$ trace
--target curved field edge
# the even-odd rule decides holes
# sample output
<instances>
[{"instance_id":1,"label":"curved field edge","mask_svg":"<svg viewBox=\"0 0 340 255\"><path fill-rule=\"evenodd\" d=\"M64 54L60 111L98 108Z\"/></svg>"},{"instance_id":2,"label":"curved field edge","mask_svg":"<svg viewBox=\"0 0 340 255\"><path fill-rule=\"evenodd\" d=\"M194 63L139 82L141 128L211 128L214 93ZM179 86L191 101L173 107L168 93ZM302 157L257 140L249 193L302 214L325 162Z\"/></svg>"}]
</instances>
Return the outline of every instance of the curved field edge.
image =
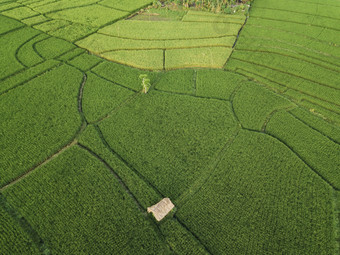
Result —
<instances>
[{"instance_id":1,"label":"curved field edge","mask_svg":"<svg viewBox=\"0 0 340 255\"><path fill-rule=\"evenodd\" d=\"M23 86L19 87L3 96L0 105L1 108L7 110L1 112L1 130L6 130L6 134L5 139L1 139L1 158L7 160L1 160L1 186L5 185L46 159L51 155L55 153L61 148L69 143L79 129L81 124L81 119L77 108L79 87L82 80L82 74L74 68L65 65L54 69L30 81Z\"/></svg>"},{"instance_id":2,"label":"curved field edge","mask_svg":"<svg viewBox=\"0 0 340 255\"><path fill-rule=\"evenodd\" d=\"M214 254L226 252L233 253L261 252L265 250L277 253L298 253L302 254L325 253L334 252L335 235L333 227L333 190L321 178L310 171L306 165L287 148L279 142L267 135L248 131L241 131L224 155L215 172L194 196L178 209L177 215L188 227L192 229ZM247 247L243 244L247 242ZM222 243L227 245L218 245Z\"/></svg>"},{"instance_id":3,"label":"curved field edge","mask_svg":"<svg viewBox=\"0 0 340 255\"><path fill-rule=\"evenodd\" d=\"M317 14L311 27L303 31L305 24L298 22L297 18L306 16L295 12L292 21L284 20L284 16L269 16L274 10L265 10L266 19L253 14L249 20L249 30L243 30L232 56L225 67L233 73L216 70L181 70L170 72L147 72L151 78L153 86L147 97L138 93L140 86L138 75L146 72L111 63L87 54L54 37L40 38L36 31L22 27L28 37L22 42L13 35L15 54L7 53L8 57L13 59L17 69L2 82L6 86L0 93L1 99L10 96L10 102L28 102L24 106L39 102L39 107L27 114L28 110L23 107L15 111L30 123L28 116L40 117L40 109L45 109L44 98L53 98L53 92L49 97L41 92L51 93L56 84L51 85L51 89L35 86L30 98L22 99L17 90L24 92L29 90L30 80L39 79L51 71L73 69L77 75L77 81L68 96L72 97L72 113L75 130L83 122L82 131L88 121L94 123L95 129L90 125L80 137L80 149L86 153L79 157L81 161L92 157L96 169L113 169L130 190L127 197L132 201L134 196L139 202L140 206L134 202L135 207L144 209L164 196L177 196L176 205L179 210L171 217L157 227L153 224L153 230L161 240L159 252L186 253L193 250L197 254L206 252L216 253L228 250L236 253L242 251L301 252L298 247L304 247L307 252L333 253L339 227L337 217L338 213L337 196L328 196L338 190L338 148L339 142L337 85L336 83L338 50L332 42L336 39L336 25L329 24L327 19L322 18L319 24ZM180 119L179 123L188 121L189 130L194 130L196 118L188 116L182 111L178 109L169 110L186 99L205 102L195 114L205 114L206 120L213 119L215 115L209 113L210 103L218 105L229 113L227 119L235 128L221 139L213 144L216 153L205 160L191 185L179 185L181 192L176 193L170 189L177 189L162 180L157 182L142 175L146 170L141 167L143 160L150 161L156 160L162 150L143 150L143 146L137 149L138 159L133 159L133 153L126 162L127 154L124 149L147 134L154 138L173 135L168 144L181 142L181 135L188 135L191 141L187 145L190 150L183 153L182 158L194 158L192 148L208 137L205 132L217 132L213 127L203 129L196 134L180 127L172 132L168 126ZM299 172L298 181L292 180L281 191L267 182L269 178L274 178L272 172L265 176L268 158L278 159L268 169L276 170L289 164L297 163L291 169L305 169ZM210 199L200 206L186 207L192 203L190 199L200 200L201 191L221 192L218 188L219 177L229 176L221 185L226 190L236 184L223 198L221 204L215 205L222 213L217 218L208 205L215 202ZM155 122L150 127L137 117L142 126L122 125L118 130L107 127L105 132L102 127L114 119L123 118L122 113L131 113L134 107L138 107L135 113L140 114ZM56 155L23 178L14 185L6 187L5 193L20 186L26 180L32 181L41 169L49 168L51 162L63 156L69 150L69 146L58 152L63 144L48 155ZM225 224L235 233L236 239L230 236L228 231L221 231L215 235L221 242L210 241L211 235L204 224L198 224L196 219L203 218L202 222L222 222L215 229L223 228ZM46 22L46 26L40 26L51 35L59 31L65 31L63 22ZM30 10L21 8L19 12L11 12L26 21L36 22L41 16L28 17ZM247 193L250 185L244 185L241 178L261 179L254 193ZM160 113L169 117L161 119L157 110L165 101L160 98L172 97L174 102L161 109ZM265 139L261 139L249 132L239 130L240 128L271 134ZM22 23L8 22L10 28L7 34L21 30ZM164 161L154 167L158 175L162 175L168 164ZM64 247L56 241L50 245L54 250L75 249L77 247ZM25 141L18 141L17 147L20 155L25 154ZM30 244L35 237L20 233L25 244ZM255 80L264 87L251 83L246 83L238 77ZM15 216L14 231L22 232L18 226L19 218ZM276 42L275 46L263 42L264 32L268 40ZM157 98L162 101L154 105L147 101L151 98ZM292 175L281 179L287 182L298 173L284 172ZM253 163L255 170L245 177L239 173L247 173ZM304 53L297 39L308 45ZM282 150L287 157L294 159L287 162L281 158ZM268 148L280 148L274 156ZM227 207L225 202L230 200L235 204L231 208ZM178 169L185 169L186 163L183 159ZM30 100L34 95L41 95L41 100ZM284 13L290 17L290 12L280 10L277 15ZM75 196L68 199L77 203L79 197ZM293 32L289 22L293 22L297 30ZM239 169L236 176L230 175L234 169ZM138 138L129 142L129 134ZM127 246L118 248L128 253ZM248 151L244 144L256 149ZM229 220L234 218L234 223L242 223L234 226ZM157 132L152 134L154 126L158 126ZM249 208L238 204L242 200ZM52 210L50 205L40 210ZM277 219L271 221L273 215L280 215ZM54 119L48 119L47 124L54 123ZM262 159L258 162L253 160L244 166L251 159ZM211 178L216 179L216 190ZM74 23L69 26L76 28L79 24ZM184 107L184 111L190 111L191 107ZM68 63L59 68L60 62ZM302 240L305 233L312 233ZM74 150L76 141L70 144ZM304 192L295 189L302 186ZM16 124L15 126L12 137L14 141ZM45 133L35 136L40 139ZM99 158L103 159L108 165L103 164ZM49 200L53 193L45 196ZM182 200L183 193L189 195ZM318 142L313 141L311 137L316 137ZM308 67L312 65L314 69L310 71ZM224 166L232 166L224 171ZM205 220L205 214L209 215L209 219ZM279 236L287 236L282 241ZM223 243L231 243L227 248ZM46 248L39 246L40 252ZM283 128L291 130L284 133ZM23 170L18 164L15 168ZM28 159L36 157L30 154ZM76 165L73 170L79 172ZM212 174L206 174L213 168ZM60 215L64 215L61 206ZM260 177L253 175L260 172ZM54 135L47 134L48 139ZM319 206L326 208L323 212ZM335 159L327 162L327 158ZM15 240L10 238L4 242ZM84 92L84 98L79 99ZM95 106L100 103L100 109ZM287 120L282 124L281 119ZM281 181L277 186L282 187ZM227 217L224 221L219 218ZM113 142L111 137L117 138ZM77 158L76 153L71 156ZM292 197L299 193L299 197ZM323 223L316 223L318 219ZM6 236L12 235L8 231ZM102 92L105 96L99 97ZM270 144L265 148L261 147Z\"/></svg>"}]
</instances>

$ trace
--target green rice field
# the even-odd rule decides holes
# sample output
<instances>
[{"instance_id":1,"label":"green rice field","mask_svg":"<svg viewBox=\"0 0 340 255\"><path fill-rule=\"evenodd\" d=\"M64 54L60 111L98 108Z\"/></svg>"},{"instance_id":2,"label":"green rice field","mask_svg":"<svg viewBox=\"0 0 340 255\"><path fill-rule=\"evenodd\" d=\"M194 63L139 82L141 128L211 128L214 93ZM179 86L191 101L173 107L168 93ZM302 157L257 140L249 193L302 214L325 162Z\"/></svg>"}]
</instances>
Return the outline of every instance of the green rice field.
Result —
<instances>
[{"instance_id":1,"label":"green rice field","mask_svg":"<svg viewBox=\"0 0 340 255\"><path fill-rule=\"evenodd\" d=\"M340 0L253 0L243 9L227 14L212 7L208 10L199 7L202 1L190 1L190 9L175 3L186 1L118 0L0 0L0 255L53 254L219 254L340 255ZM163 220L158 221L146 209L164 198L170 198L175 207ZM143 76L150 83L145 92Z\"/></svg>"}]
</instances>

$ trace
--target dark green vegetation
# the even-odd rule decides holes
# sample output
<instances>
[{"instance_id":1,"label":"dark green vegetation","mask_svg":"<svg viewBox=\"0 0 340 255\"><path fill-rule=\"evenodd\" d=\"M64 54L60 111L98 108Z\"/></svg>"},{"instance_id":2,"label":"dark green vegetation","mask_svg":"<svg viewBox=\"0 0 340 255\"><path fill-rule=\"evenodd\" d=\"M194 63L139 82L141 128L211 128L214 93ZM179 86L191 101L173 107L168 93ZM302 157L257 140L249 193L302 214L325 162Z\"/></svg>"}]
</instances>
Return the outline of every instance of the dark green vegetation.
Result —
<instances>
[{"instance_id":1,"label":"dark green vegetation","mask_svg":"<svg viewBox=\"0 0 340 255\"><path fill-rule=\"evenodd\" d=\"M157 251L164 254L167 248L155 229L154 222L145 219L144 212L139 211L137 205L110 171L108 167L87 151L74 146L47 165L40 168L14 187L4 192L7 201L25 217L37 231L48 247L56 254L67 254L86 253L90 254L101 253L111 254L120 252L125 253L130 250L138 250L140 254L157 253Z\"/></svg>"},{"instance_id":2,"label":"dark green vegetation","mask_svg":"<svg viewBox=\"0 0 340 255\"><path fill-rule=\"evenodd\" d=\"M143 0L116 1L74 0L0 0L0 121L0 254L259 254L339 254L340 241L340 79L339 24L340 4L333 2L278 0L255 0L245 24L243 14L227 15L189 9L144 9L153 1ZM159 223L145 210L165 197L169 197L177 207ZM142 93L140 75L146 75L152 84L148 94ZM202 1L179 1L180 4L198 4ZM143 12L132 14L143 7Z\"/></svg>"},{"instance_id":3,"label":"dark green vegetation","mask_svg":"<svg viewBox=\"0 0 340 255\"><path fill-rule=\"evenodd\" d=\"M156 186L161 192L175 199L184 191L189 188L191 183L202 174L208 163L234 133L237 125L228 102L206 99L202 100L196 98L151 91L145 96L139 96L135 99L133 104L126 104L111 116L98 125L111 148L114 148L122 157L136 168L142 175Z\"/></svg>"},{"instance_id":4,"label":"dark green vegetation","mask_svg":"<svg viewBox=\"0 0 340 255\"><path fill-rule=\"evenodd\" d=\"M182 202L177 214L179 218L183 218L186 225L196 233L202 242L210 247L213 254L245 254L249 251L254 254L260 253L289 254L320 254L321 246L323 251L334 251L334 232L328 229L333 224L332 205L332 188L314 173L292 152L286 146L275 139L264 134L242 130L235 141L222 156L222 159L203 187L189 200ZM312 226L313 232L309 231Z\"/></svg>"},{"instance_id":5,"label":"dark green vegetation","mask_svg":"<svg viewBox=\"0 0 340 255\"><path fill-rule=\"evenodd\" d=\"M0 161L0 184L3 185L14 179L47 158L69 142L79 128L80 124L80 117L77 110L77 97L80 84L82 80L82 74L77 70L66 65L59 67L46 72L46 73L27 82L23 86L19 86L3 95L0 101L0 107L7 110L1 112L0 117L2 121L0 125L1 130L7 130L0 142L2 149L0 153L2 159L6 159ZM33 93L32 97L23 97L22 95Z\"/></svg>"},{"instance_id":6,"label":"dark green vegetation","mask_svg":"<svg viewBox=\"0 0 340 255\"><path fill-rule=\"evenodd\" d=\"M340 6L332 6L330 11L326 13L323 4L319 5L315 1L305 4L290 0L286 2L263 0L254 2L252 7L251 16L243 30L231 58L225 68L245 75L252 79L258 80L266 86L279 92L299 105L309 109L332 122L339 124L340 106L339 100L340 96L339 70L340 64L339 59L340 55L339 44L339 19Z\"/></svg>"},{"instance_id":7,"label":"dark green vegetation","mask_svg":"<svg viewBox=\"0 0 340 255\"><path fill-rule=\"evenodd\" d=\"M1 195L0 198L0 224L2 228L1 230L0 249L1 254L39 254L39 249L36 243L34 243L30 235L30 233L25 231L24 223L24 219L16 217L15 213L8 208Z\"/></svg>"}]
</instances>

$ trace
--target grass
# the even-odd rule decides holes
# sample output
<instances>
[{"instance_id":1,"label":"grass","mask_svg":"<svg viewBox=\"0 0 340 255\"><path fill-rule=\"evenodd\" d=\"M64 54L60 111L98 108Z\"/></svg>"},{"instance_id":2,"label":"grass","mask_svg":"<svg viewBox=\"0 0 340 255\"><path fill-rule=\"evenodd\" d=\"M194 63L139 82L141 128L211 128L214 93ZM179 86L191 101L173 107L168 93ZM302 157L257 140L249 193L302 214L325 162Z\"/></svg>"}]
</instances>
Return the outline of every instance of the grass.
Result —
<instances>
[{"instance_id":1,"label":"grass","mask_svg":"<svg viewBox=\"0 0 340 255\"><path fill-rule=\"evenodd\" d=\"M215 14L217 15L212 15L206 12L196 11L188 11L187 15L184 16L182 20L186 22L203 22L220 23L224 23L241 24L241 26L244 22L245 17L243 16L225 15L221 15Z\"/></svg>"},{"instance_id":2,"label":"grass","mask_svg":"<svg viewBox=\"0 0 340 255\"><path fill-rule=\"evenodd\" d=\"M167 242L169 243L173 251L182 254L210 254L206 250L204 246L198 242L196 238L189 232L185 230L181 224L176 219L170 219L170 220L163 222L160 226L161 231L166 237Z\"/></svg>"},{"instance_id":3,"label":"grass","mask_svg":"<svg viewBox=\"0 0 340 255\"><path fill-rule=\"evenodd\" d=\"M339 42L336 22L331 21L339 8L335 7L327 16L323 10L315 14L317 6L313 1L302 10L291 11L303 3L288 1L284 7L281 1L273 3L266 1L257 1L252 8L251 16L243 30L234 51L233 55L225 69L234 71L256 80L278 92L283 93L300 106L308 110L314 110L316 114L323 116L328 122L338 123L339 112L338 73L340 51L337 46Z\"/></svg>"},{"instance_id":4,"label":"grass","mask_svg":"<svg viewBox=\"0 0 340 255\"><path fill-rule=\"evenodd\" d=\"M39 16L35 16L21 20L24 23L28 25L33 25L40 24L40 23L48 21L48 17L47 19L46 17L42 15L37 15Z\"/></svg>"},{"instance_id":5,"label":"grass","mask_svg":"<svg viewBox=\"0 0 340 255\"><path fill-rule=\"evenodd\" d=\"M120 21L104 27L94 34L77 42L78 46L85 48L107 59L112 61L147 70L154 69L154 70L201 67L204 68L222 68L229 56L239 30L244 21L244 17L239 19L231 18L219 15L214 16L198 15L199 19L190 12L188 14L181 12L183 16L183 21L179 20L177 16L170 14L167 15L163 9L155 12L151 8L151 13L160 14L152 19L145 18L137 18L143 15L137 15L132 19ZM223 21L219 23L212 23L211 20L216 18ZM185 21L186 17L194 17L193 21Z\"/></svg>"},{"instance_id":6,"label":"grass","mask_svg":"<svg viewBox=\"0 0 340 255\"><path fill-rule=\"evenodd\" d=\"M338 172L340 163L339 27L338 22L340 4L330 1L254 0L248 18L241 12L230 15L212 5L203 10L193 6L186 8L169 2L163 7L146 7L150 0L127 1L63 0L0 1L0 154L0 254L276 254L339 254L339 202L340 181ZM159 223L146 210L167 196L175 205L174 210ZM147 94L143 94L140 77L148 77L151 86Z\"/></svg>"},{"instance_id":7,"label":"grass","mask_svg":"<svg viewBox=\"0 0 340 255\"><path fill-rule=\"evenodd\" d=\"M340 143L340 132L339 127L330 123L324 121L321 117L316 115L311 112L298 108L295 109L291 111L290 111L293 115L308 125L317 130L321 133L327 136L332 139L338 143Z\"/></svg>"},{"instance_id":8,"label":"grass","mask_svg":"<svg viewBox=\"0 0 340 255\"><path fill-rule=\"evenodd\" d=\"M271 9L255 8L252 14L254 17L258 17L271 19L272 18L280 20L289 20L290 22L294 22L319 26L328 28L339 29L340 27L339 23L334 21L331 17L331 15L322 16L322 13L319 14L317 19L313 18L315 14L316 9L312 9L312 13L300 12L290 12L288 8L292 8L295 5L291 2L285 10L276 9L274 13ZM287 14L289 14L289 19L287 19ZM337 7L336 14L339 10ZM272 8L275 8L275 4L274 4Z\"/></svg>"},{"instance_id":9,"label":"grass","mask_svg":"<svg viewBox=\"0 0 340 255\"><path fill-rule=\"evenodd\" d=\"M187 11L181 10L174 10L163 8L149 8L141 12L137 15L136 15L130 18L134 20L157 21L181 21L185 15L186 15Z\"/></svg>"},{"instance_id":10,"label":"grass","mask_svg":"<svg viewBox=\"0 0 340 255\"><path fill-rule=\"evenodd\" d=\"M4 16L0 15L0 21L2 25L0 28L0 34L2 34L12 30L23 26L24 25L14 19L10 19Z\"/></svg>"},{"instance_id":11,"label":"grass","mask_svg":"<svg viewBox=\"0 0 340 255\"><path fill-rule=\"evenodd\" d=\"M300 77L306 80L314 82L321 83L318 87L320 87L320 92L323 91L324 93L329 92L326 97L333 97L333 101L339 98L339 92L335 90L340 89L340 85L338 83L338 71L330 69L326 67L315 65L311 65L311 63L303 60L301 60L287 56L281 55L277 59L276 56L280 54L261 52L253 52L250 58L248 52L243 51L239 51L233 55L233 57L253 63L265 66L270 66L270 68L289 74L296 77ZM330 87L330 89L324 88L322 86ZM316 79L319 78L320 80Z\"/></svg>"},{"instance_id":12,"label":"grass","mask_svg":"<svg viewBox=\"0 0 340 255\"><path fill-rule=\"evenodd\" d=\"M318 5L316 1L311 1L307 6L303 3L299 2L295 2L291 0L287 0L288 4L283 4L285 3L279 1L274 3L271 3L271 8L283 9L286 11L294 12L292 11L298 11L302 13L314 15L317 8L318 10L318 15L330 17L328 18L338 18L338 14L340 10L340 6L334 6L333 4L332 8L328 9L326 8L322 8L318 9ZM264 8L268 5L269 1L270 0L265 0L260 2L254 3L257 8ZM332 2L325 2L325 4L332 4Z\"/></svg>"},{"instance_id":13,"label":"grass","mask_svg":"<svg viewBox=\"0 0 340 255\"><path fill-rule=\"evenodd\" d=\"M216 38L189 40L176 39L170 40L151 40L129 39L114 37L102 34L96 33L82 40L77 42L77 45L88 50L97 54L101 54L105 52L120 50L132 50L155 49L178 49L198 47L216 47L221 46L228 47L232 47L235 40L235 36L227 36Z\"/></svg>"},{"instance_id":14,"label":"grass","mask_svg":"<svg viewBox=\"0 0 340 255\"><path fill-rule=\"evenodd\" d=\"M58 30L54 31L50 31L49 34L53 36L67 40L73 42L82 38L94 32L95 32L96 29L90 26L89 26L82 24L80 24L74 23L70 25L65 27L59 28Z\"/></svg>"},{"instance_id":15,"label":"grass","mask_svg":"<svg viewBox=\"0 0 340 255\"><path fill-rule=\"evenodd\" d=\"M54 2L50 2L41 4L34 6L30 7L32 8L36 11L43 14L53 13L58 11L65 10L72 8L86 6L93 4L97 1L95 0L71 0L73 1L65 0L60 0L62 1Z\"/></svg>"},{"instance_id":16,"label":"grass","mask_svg":"<svg viewBox=\"0 0 340 255\"><path fill-rule=\"evenodd\" d=\"M62 20L50 20L52 21L48 21L41 24L35 25L34 28L40 30L44 32L54 31L60 29L58 28L64 27L72 23L68 22L70 21Z\"/></svg>"}]
</instances>

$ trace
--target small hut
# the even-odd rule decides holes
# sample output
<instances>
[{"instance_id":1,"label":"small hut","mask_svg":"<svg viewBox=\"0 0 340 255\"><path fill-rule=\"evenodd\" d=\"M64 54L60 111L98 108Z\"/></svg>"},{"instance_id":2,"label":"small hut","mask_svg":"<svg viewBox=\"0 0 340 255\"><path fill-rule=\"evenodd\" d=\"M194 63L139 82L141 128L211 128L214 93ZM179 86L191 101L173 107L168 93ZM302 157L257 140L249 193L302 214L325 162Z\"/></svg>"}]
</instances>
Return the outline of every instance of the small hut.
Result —
<instances>
[{"instance_id":1,"label":"small hut","mask_svg":"<svg viewBox=\"0 0 340 255\"><path fill-rule=\"evenodd\" d=\"M157 221L161 221L175 206L174 205L169 198L165 198L156 204L152 206L147 208L147 212L149 213L153 213L153 214Z\"/></svg>"}]
</instances>

